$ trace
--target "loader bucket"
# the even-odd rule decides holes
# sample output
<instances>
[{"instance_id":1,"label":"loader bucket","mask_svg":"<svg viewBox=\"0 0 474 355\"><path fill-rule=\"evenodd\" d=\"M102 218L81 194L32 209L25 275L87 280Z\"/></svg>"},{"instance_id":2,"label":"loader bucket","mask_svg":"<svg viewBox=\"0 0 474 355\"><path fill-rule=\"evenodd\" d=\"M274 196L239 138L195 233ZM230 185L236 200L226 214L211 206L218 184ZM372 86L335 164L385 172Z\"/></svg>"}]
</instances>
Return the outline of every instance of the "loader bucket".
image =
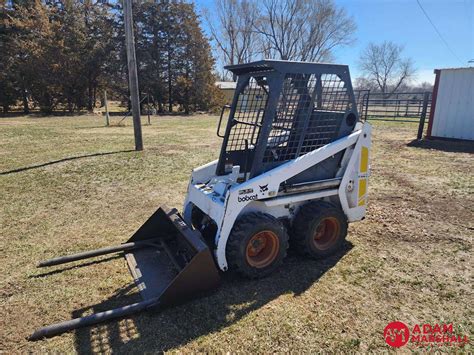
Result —
<instances>
[{"instance_id":1,"label":"loader bucket","mask_svg":"<svg viewBox=\"0 0 474 355\"><path fill-rule=\"evenodd\" d=\"M115 318L122 317L152 308L172 306L187 301L215 288L219 282L219 274L210 250L201 238L200 232L191 229L183 220L175 209L169 209L163 206L158 209L134 234L127 242L118 246L114 246L51 259L40 263L39 267L51 266L117 252L124 252L128 266L143 299L139 302L114 309L50 325L39 329L30 336L29 340L35 340L60 334L84 326L88 326Z\"/></svg>"},{"instance_id":2,"label":"loader bucket","mask_svg":"<svg viewBox=\"0 0 474 355\"><path fill-rule=\"evenodd\" d=\"M148 242L156 244L157 248L151 247L133 249L125 254L129 269L144 300L159 298L161 306L171 306L185 301L216 287L219 281L219 275L210 251L198 231L193 230L184 222L175 209L170 210L165 207L160 207L137 231L127 242Z\"/></svg>"}]
</instances>

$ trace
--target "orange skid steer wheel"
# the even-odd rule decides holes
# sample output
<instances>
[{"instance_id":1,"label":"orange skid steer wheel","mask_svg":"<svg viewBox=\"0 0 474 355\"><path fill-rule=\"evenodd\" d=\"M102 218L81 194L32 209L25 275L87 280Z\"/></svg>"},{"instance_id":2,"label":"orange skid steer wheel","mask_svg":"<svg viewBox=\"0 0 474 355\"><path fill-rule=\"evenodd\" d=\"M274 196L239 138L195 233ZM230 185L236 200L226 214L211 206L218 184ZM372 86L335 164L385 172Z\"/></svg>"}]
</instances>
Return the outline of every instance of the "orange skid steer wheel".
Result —
<instances>
[{"instance_id":1,"label":"orange skid steer wheel","mask_svg":"<svg viewBox=\"0 0 474 355\"><path fill-rule=\"evenodd\" d=\"M288 236L285 228L281 222L273 216L259 212L252 212L244 215L237 220L227 242L226 253L230 268L247 277L254 278L258 278L266 276L278 267L282 262L286 255L288 247Z\"/></svg>"},{"instance_id":2,"label":"orange skid steer wheel","mask_svg":"<svg viewBox=\"0 0 474 355\"><path fill-rule=\"evenodd\" d=\"M330 216L320 220L316 228L313 238L314 247L319 250L326 250L330 248L337 240L340 234L341 226L339 220L335 217Z\"/></svg>"},{"instance_id":3,"label":"orange skid steer wheel","mask_svg":"<svg viewBox=\"0 0 474 355\"><path fill-rule=\"evenodd\" d=\"M325 257L330 255L337 251L343 244L347 233L347 219L342 210L334 204L323 201L311 202L301 207L296 216L293 222L291 240L292 246L300 253L316 258Z\"/></svg>"},{"instance_id":4,"label":"orange skid steer wheel","mask_svg":"<svg viewBox=\"0 0 474 355\"><path fill-rule=\"evenodd\" d=\"M270 230L263 230L265 231L258 232L251 237L247 244L246 253L246 259L248 264L253 267L258 268L263 268L269 266L277 257L280 245L279 240L277 234Z\"/></svg>"}]
</instances>

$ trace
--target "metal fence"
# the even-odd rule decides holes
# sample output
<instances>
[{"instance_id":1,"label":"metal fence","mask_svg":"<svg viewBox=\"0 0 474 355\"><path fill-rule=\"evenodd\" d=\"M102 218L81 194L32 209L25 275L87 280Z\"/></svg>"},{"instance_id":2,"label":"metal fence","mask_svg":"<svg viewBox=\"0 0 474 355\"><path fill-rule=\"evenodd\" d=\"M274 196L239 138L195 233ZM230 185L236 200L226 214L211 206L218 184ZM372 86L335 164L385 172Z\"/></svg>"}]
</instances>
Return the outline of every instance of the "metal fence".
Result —
<instances>
[{"instance_id":1,"label":"metal fence","mask_svg":"<svg viewBox=\"0 0 474 355\"><path fill-rule=\"evenodd\" d=\"M355 97L359 113L362 120L373 120L397 122L408 122L419 123L418 134L418 139L421 139L427 117L429 117L431 108L432 96L432 92L406 92L390 94L376 93L371 93L370 90L354 90Z\"/></svg>"},{"instance_id":2,"label":"metal fence","mask_svg":"<svg viewBox=\"0 0 474 355\"><path fill-rule=\"evenodd\" d=\"M358 112L361 119L366 120L367 116L368 100L370 96L370 90L354 90L355 101L356 101Z\"/></svg>"},{"instance_id":3,"label":"metal fence","mask_svg":"<svg viewBox=\"0 0 474 355\"><path fill-rule=\"evenodd\" d=\"M431 92L404 92L391 94L373 93L368 90L357 90L355 94L358 106L360 117L364 119L403 122L419 122L422 117L423 113L428 117L431 106ZM426 113L422 110L426 104Z\"/></svg>"}]
</instances>

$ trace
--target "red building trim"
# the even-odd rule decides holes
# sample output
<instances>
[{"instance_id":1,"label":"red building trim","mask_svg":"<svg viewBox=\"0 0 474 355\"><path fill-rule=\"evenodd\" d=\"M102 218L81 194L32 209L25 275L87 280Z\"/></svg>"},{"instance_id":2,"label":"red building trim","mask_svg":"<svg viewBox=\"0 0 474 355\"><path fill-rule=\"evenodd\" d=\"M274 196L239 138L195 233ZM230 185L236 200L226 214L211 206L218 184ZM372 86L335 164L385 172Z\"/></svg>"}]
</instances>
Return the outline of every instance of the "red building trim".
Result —
<instances>
[{"instance_id":1,"label":"red building trim","mask_svg":"<svg viewBox=\"0 0 474 355\"><path fill-rule=\"evenodd\" d=\"M435 77L435 81L433 91L432 100L429 119L427 131L427 138L431 138L432 130L433 123L436 106L437 97L438 93L439 85L441 70L435 68L434 72L436 76Z\"/></svg>"}]
</instances>

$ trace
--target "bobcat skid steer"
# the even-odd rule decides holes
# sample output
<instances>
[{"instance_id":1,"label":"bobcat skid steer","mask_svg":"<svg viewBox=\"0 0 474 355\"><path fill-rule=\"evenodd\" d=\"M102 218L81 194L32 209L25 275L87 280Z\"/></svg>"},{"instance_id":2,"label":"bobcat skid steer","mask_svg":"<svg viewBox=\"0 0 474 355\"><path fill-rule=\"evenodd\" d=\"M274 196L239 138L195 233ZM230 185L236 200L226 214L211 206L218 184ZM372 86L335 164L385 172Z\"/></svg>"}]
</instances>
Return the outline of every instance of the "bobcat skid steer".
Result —
<instances>
[{"instance_id":1,"label":"bobcat skid steer","mask_svg":"<svg viewBox=\"0 0 474 355\"><path fill-rule=\"evenodd\" d=\"M285 257L289 243L301 254L316 258L328 256L340 247L346 236L348 223L363 219L366 211L369 169L369 154L371 142L371 126L359 120L348 67L344 65L265 60L225 67L239 78L225 129L220 127L225 110L222 110L216 134L223 139L219 159L193 170L189 184L182 215L175 210L160 207L125 244L53 259L40 263L41 268L111 253L123 252L143 301L115 309L51 325L38 330L29 338L34 340L152 308L173 305L197 296L216 287L219 281L219 271L233 270L247 277L256 278L267 275L279 267Z\"/></svg>"}]
</instances>

